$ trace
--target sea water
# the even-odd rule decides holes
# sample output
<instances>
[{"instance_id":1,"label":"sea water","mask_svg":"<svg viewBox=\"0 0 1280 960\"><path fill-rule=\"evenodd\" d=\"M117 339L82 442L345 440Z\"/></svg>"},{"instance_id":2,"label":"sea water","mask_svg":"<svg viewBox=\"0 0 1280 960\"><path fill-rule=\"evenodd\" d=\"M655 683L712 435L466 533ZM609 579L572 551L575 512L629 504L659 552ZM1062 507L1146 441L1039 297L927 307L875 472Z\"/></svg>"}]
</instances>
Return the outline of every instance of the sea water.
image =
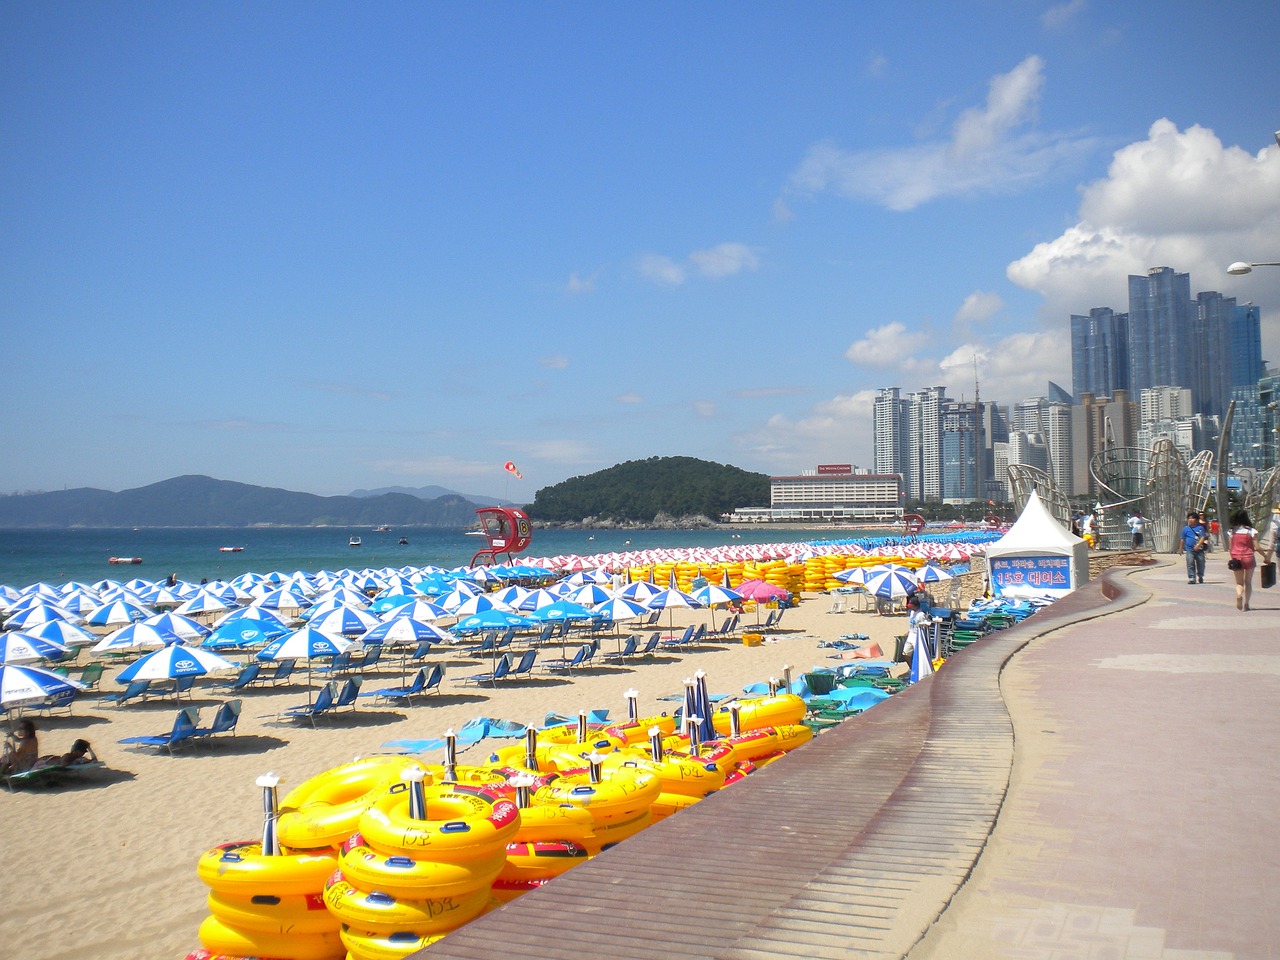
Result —
<instances>
[{"instance_id":1,"label":"sea water","mask_svg":"<svg viewBox=\"0 0 1280 960\"><path fill-rule=\"evenodd\" d=\"M72 580L92 583L105 578L158 580L174 573L182 580L229 579L247 571L260 573L436 565L448 568L466 564L487 541L462 529L402 528L379 533L367 527L270 528L178 528L30 530L0 530L0 583L21 587L41 581L57 585ZM665 548L719 547L733 544L806 542L843 539L837 531L764 528L719 528L703 530L536 530L527 556L586 555ZM140 557L141 565L112 565L109 557ZM361 538L361 547L348 546L352 536ZM220 552L222 547L243 547L242 552Z\"/></svg>"}]
</instances>

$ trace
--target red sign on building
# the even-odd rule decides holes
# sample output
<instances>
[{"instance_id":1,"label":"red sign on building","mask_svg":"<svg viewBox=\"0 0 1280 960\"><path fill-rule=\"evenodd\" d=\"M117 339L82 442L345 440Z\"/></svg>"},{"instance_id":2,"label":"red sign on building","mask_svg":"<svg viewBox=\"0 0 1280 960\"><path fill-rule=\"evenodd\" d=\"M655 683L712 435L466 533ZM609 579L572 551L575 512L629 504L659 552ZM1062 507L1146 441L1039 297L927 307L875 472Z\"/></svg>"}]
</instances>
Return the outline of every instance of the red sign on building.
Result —
<instances>
[{"instance_id":1,"label":"red sign on building","mask_svg":"<svg viewBox=\"0 0 1280 960\"><path fill-rule=\"evenodd\" d=\"M816 469L818 475L847 475L852 473L852 464L819 464Z\"/></svg>"}]
</instances>

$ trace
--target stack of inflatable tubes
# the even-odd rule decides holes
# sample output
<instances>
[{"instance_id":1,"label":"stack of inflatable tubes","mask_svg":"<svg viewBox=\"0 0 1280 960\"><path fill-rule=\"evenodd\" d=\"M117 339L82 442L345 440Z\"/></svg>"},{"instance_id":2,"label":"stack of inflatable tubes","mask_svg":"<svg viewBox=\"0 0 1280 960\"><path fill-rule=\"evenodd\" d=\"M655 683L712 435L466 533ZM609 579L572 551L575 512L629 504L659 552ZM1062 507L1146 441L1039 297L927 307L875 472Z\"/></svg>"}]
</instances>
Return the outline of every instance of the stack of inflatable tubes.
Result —
<instances>
[{"instance_id":1,"label":"stack of inflatable tubes","mask_svg":"<svg viewBox=\"0 0 1280 960\"><path fill-rule=\"evenodd\" d=\"M506 844L514 839L521 820L516 803L483 787L460 784L435 784L423 787L425 820L410 817L410 784L396 784L360 817L358 832L343 845L338 870L325 885L324 903L342 921L341 942L354 960L380 960L401 957L469 922L492 906L491 887L506 863Z\"/></svg>"},{"instance_id":2,"label":"stack of inflatable tubes","mask_svg":"<svg viewBox=\"0 0 1280 960\"><path fill-rule=\"evenodd\" d=\"M807 706L801 697L787 692L754 698L719 707L712 715L712 723L717 732L725 736L732 731L732 712L737 709L739 730L744 732L760 728L799 724L806 716Z\"/></svg>"}]
</instances>

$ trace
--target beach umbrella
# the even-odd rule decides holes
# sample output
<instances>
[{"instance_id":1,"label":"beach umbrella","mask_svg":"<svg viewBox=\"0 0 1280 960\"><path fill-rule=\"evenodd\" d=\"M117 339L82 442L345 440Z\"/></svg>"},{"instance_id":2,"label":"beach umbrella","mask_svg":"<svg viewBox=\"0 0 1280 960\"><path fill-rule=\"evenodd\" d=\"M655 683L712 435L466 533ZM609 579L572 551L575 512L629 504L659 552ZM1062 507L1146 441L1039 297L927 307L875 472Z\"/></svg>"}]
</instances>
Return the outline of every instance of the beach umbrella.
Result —
<instances>
[{"instance_id":1,"label":"beach umbrella","mask_svg":"<svg viewBox=\"0 0 1280 960\"><path fill-rule=\"evenodd\" d=\"M208 636L211 632L209 628L188 617L172 612L166 612L149 617L141 623L174 633L183 640L199 640Z\"/></svg>"},{"instance_id":2,"label":"beach umbrella","mask_svg":"<svg viewBox=\"0 0 1280 960\"><path fill-rule=\"evenodd\" d=\"M543 622L575 622L593 619L597 615L580 603L563 599L533 611L530 615L532 619Z\"/></svg>"},{"instance_id":3,"label":"beach umbrella","mask_svg":"<svg viewBox=\"0 0 1280 960\"><path fill-rule=\"evenodd\" d=\"M378 624L362 637L362 642L366 644L376 643L391 644L414 644L426 640L436 642L451 642L454 638L449 632L433 625L407 617L397 617Z\"/></svg>"},{"instance_id":4,"label":"beach umbrella","mask_svg":"<svg viewBox=\"0 0 1280 960\"><path fill-rule=\"evenodd\" d=\"M62 621L75 624L79 623L83 620L80 615L54 604L44 601L40 601L9 616L5 621L4 628L8 630L18 629L24 631L41 624L53 621Z\"/></svg>"},{"instance_id":5,"label":"beach umbrella","mask_svg":"<svg viewBox=\"0 0 1280 960\"><path fill-rule=\"evenodd\" d=\"M516 609L521 611L530 612L557 602L564 598L556 591L549 588L540 588L529 592L521 601Z\"/></svg>"},{"instance_id":6,"label":"beach umbrella","mask_svg":"<svg viewBox=\"0 0 1280 960\"><path fill-rule=\"evenodd\" d=\"M940 582L953 579L953 575L948 571L931 563L925 566L918 571L918 578L921 583L925 583Z\"/></svg>"},{"instance_id":7,"label":"beach umbrella","mask_svg":"<svg viewBox=\"0 0 1280 960\"><path fill-rule=\"evenodd\" d=\"M504 630L509 626L519 627L535 625L537 621L520 614L493 609L481 612L462 619L449 628L450 632L456 634L477 632L487 630Z\"/></svg>"},{"instance_id":8,"label":"beach umbrella","mask_svg":"<svg viewBox=\"0 0 1280 960\"><path fill-rule=\"evenodd\" d=\"M271 642L255 655L257 660L272 661L288 659L303 659L307 661L307 677L308 703L311 703L311 668L310 661L315 658L331 658L345 652L352 646L353 642L341 636L326 633L307 626Z\"/></svg>"},{"instance_id":9,"label":"beach umbrella","mask_svg":"<svg viewBox=\"0 0 1280 960\"><path fill-rule=\"evenodd\" d=\"M916 591L917 585L914 578L899 570L887 570L868 577L865 587L868 593L878 597L889 599L905 598Z\"/></svg>"},{"instance_id":10,"label":"beach umbrella","mask_svg":"<svg viewBox=\"0 0 1280 960\"><path fill-rule=\"evenodd\" d=\"M709 583L693 590L692 594L702 605L711 609L712 613L712 628L715 629L715 606L741 602L743 598L739 592L727 587Z\"/></svg>"},{"instance_id":11,"label":"beach umbrella","mask_svg":"<svg viewBox=\"0 0 1280 960\"><path fill-rule=\"evenodd\" d=\"M101 599L95 592L84 590L77 590L68 593L55 603L55 605L79 615L85 615L101 603Z\"/></svg>"},{"instance_id":12,"label":"beach umbrella","mask_svg":"<svg viewBox=\"0 0 1280 960\"><path fill-rule=\"evenodd\" d=\"M742 581L735 589L744 598L754 600L757 604L787 599L790 595L786 590L776 585L760 579L756 578Z\"/></svg>"},{"instance_id":13,"label":"beach umbrella","mask_svg":"<svg viewBox=\"0 0 1280 960\"><path fill-rule=\"evenodd\" d=\"M122 599L117 599L103 603L88 614L85 619L86 623L92 626L122 626L134 623L138 623L153 615L153 611L137 603Z\"/></svg>"},{"instance_id":14,"label":"beach umbrella","mask_svg":"<svg viewBox=\"0 0 1280 960\"><path fill-rule=\"evenodd\" d=\"M638 602L621 597L614 597L592 608L592 612L607 622L616 623L634 619L644 616L648 612L648 608Z\"/></svg>"},{"instance_id":15,"label":"beach umbrella","mask_svg":"<svg viewBox=\"0 0 1280 960\"><path fill-rule=\"evenodd\" d=\"M249 647L267 644L289 633L289 628L272 621L249 618L239 618L232 620L226 620L218 626L201 642L201 646L210 649Z\"/></svg>"},{"instance_id":16,"label":"beach umbrella","mask_svg":"<svg viewBox=\"0 0 1280 960\"><path fill-rule=\"evenodd\" d=\"M58 643L66 647L91 645L98 642L100 637L75 624L60 620L51 620L28 628L25 633Z\"/></svg>"},{"instance_id":17,"label":"beach umbrella","mask_svg":"<svg viewBox=\"0 0 1280 960\"><path fill-rule=\"evenodd\" d=\"M309 623L311 627L325 633L338 634L349 637L356 637L364 634L381 623L378 618L364 610L346 606L341 606L320 615L310 618Z\"/></svg>"},{"instance_id":18,"label":"beach umbrella","mask_svg":"<svg viewBox=\"0 0 1280 960\"><path fill-rule=\"evenodd\" d=\"M183 644L175 644L144 656L124 668L116 677L117 682L123 684L135 681L173 679L203 675L209 672L236 669L235 664L207 650L197 647L189 647Z\"/></svg>"},{"instance_id":19,"label":"beach umbrella","mask_svg":"<svg viewBox=\"0 0 1280 960\"><path fill-rule=\"evenodd\" d=\"M194 614L212 614L223 613L231 609L233 605L221 596L204 588L180 603L173 612L179 615L189 617Z\"/></svg>"},{"instance_id":20,"label":"beach umbrella","mask_svg":"<svg viewBox=\"0 0 1280 960\"><path fill-rule=\"evenodd\" d=\"M312 600L299 591L283 588L277 588L266 593L256 600L254 605L271 610L287 609L306 609L313 605Z\"/></svg>"},{"instance_id":21,"label":"beach umbrella","mask_svg":"<svg viewBox=\"0 0 1280 960\"><path fill-rule=\"evenodd\" d=\"M651 596L644 604L651 610L667 610L672 612L669 621L669 629L674 626L674 609L679 608L693 609L703 606L696 598L675 588L669 588Z\"/></svg>"},{"instance_id":22,"label":"beach umbrella","mask_svg":"<svg viewBox=\"0 0 1280 960\"><path fill-rule=\"evenodd\" d=\"M613 594L598 584L590 583L578 587L566 595L568 600L587 606L594 606L612 599Z\"/></svg>"},{"instance_id":23,"label":"beach umbrella","mask_svg":"<svg viewBox=\"0 0 1280 960\"><path fill-rule=\"evenodd\" d=\"M0 666L0 706L6 709L41 702L53 697L86 689L84 684L37 666L31 665L7 664Z\"/></svg>"},{"instance_id":24,"label":"beach umbrella","mask_svg":"<svg viewBox=\"0 0 1280 960\"><path fill-rule=\"evenodd\" d=\"M646 580L632 581L618 592L618 596L644 603L650 598L660 592L661 588Z\"/></svg>"},{"instance_id":25,"label":"beach umbrella","mask_svg":"<svg viewBox=\"0 0 1280 960\"><path fill-rule=\"evenodd\" d=\"M506 612L512 612L509 607L494 599L490 595L482 594L467 598L458 604L451 606L443 601L440 605L457 617L461 618L489 610L500 610Z\"/></svg>"},{"instance_id":26,"label":"beach umbrella","mask_svg":"<svg viewBox=\"0 0 1280 960\"><path fill-rule=\"evenodd\" d=\"M402 618L408 618L425 622L430 622L451 615L442 607L429 601L418 598L392 609L389 616L383 618L387 621Z\"/></svg>"},{"instance_id":27,"label":"beach umbrella","mask_svg":"<svg viewBox=\"0 0 1280 960\"><path fill-rule=\"evenodd\" d=\"M181 643L181 638L171 632L141 623L135 623L112 632L92 647L90 652L97 653L113 652L143 647L161 647Z\"/></svg>"},{"instance_id":28,"label":"beach umbrella","mask_svg":"<svg viewBox=\"0 0 1280 960\"><path fill-rule=\"evenodd\" d=\"M909 681L915 683L933 674L932 654L928 631L919 625L911 627L915 638L912 656L912 660Z\"/></svg>"},{"instance_id":29,"label":"beach umbrella","mask_svg":"<svg viewBox=\"0 0 1280 960\"><path fill-rule=\"evenodd\" d=\"M863 585L865 584L869 568L861 566L857 566L836 572L833 576L833 578L847 584L858 585Z\"/></svg>"},{"instance_id":30,"label":"beach umbrella","mask_svg":"<svg viewBox=\"0 0 1280 960\"><path fill-rule=\"evenodd\" d=\"M0 663L35 663L43 660L58 659L69 653L68 648L62 644L33 635L15 631L0 632Z\"/></svg>"}]
</instances>

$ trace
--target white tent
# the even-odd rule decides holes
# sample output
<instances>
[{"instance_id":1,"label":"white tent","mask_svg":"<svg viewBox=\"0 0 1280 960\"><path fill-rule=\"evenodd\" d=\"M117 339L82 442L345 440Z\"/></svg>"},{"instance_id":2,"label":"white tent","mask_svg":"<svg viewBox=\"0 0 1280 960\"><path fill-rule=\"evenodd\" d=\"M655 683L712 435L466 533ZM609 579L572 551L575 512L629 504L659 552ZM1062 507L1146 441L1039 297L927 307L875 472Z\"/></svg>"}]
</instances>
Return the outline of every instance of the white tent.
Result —
<instances>
[{"instance_id":1,"label":"white tent","mask_svg":"<svg viewBox=\"0 0 1280 960\"><path fill-rule=\"evenodd\" d=\"M985 551L992 596L1063 596L1089 580L1089 548L1084 540L1072 534L1052 516L1037 495L1033 491L1019 518L1004 536Z\"/></svg>"}]
</instances>

